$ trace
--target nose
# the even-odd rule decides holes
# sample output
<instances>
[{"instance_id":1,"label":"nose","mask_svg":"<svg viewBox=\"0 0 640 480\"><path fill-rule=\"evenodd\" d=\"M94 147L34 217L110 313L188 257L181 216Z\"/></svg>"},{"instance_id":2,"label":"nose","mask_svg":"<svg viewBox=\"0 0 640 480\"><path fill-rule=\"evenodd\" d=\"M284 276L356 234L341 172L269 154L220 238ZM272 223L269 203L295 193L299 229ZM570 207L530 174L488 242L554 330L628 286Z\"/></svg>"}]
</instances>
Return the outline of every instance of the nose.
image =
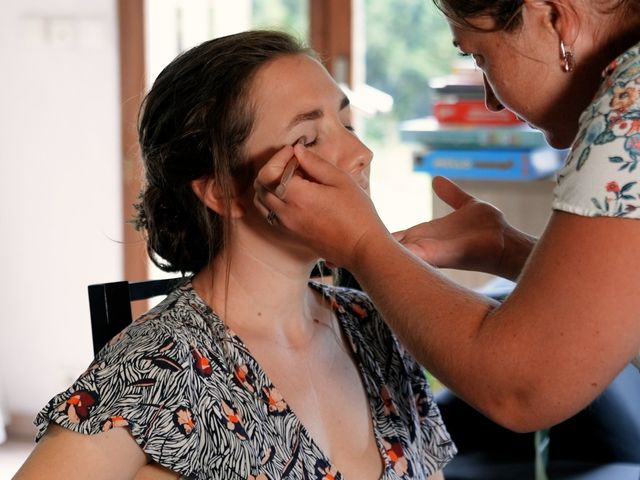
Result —
<instances>
[{"instance_id":1,"label":"nose","mask_svg":"<svg viewBox=\"0 0 640 480\"><path fill-rule=\"evenodd\" d=\"M491 111L496 112L500 111L504 109L504 107L496 97L494 92L485 75L483 73L483 77L485 96L485 104L487 109Z\"/></svg>"},{"instance_id":2,"label":"nose","mask_svg":"<svg viewBox=\"0 0 640 480\"><path fill-rule=\"evenodd\" d=\"M345 171L351 174L356 174L366 169L370 164L373 158L373 152L354 134L348 131L345 140L344 149L341 156L340 167Z\"/></svg>"}]
</instances>

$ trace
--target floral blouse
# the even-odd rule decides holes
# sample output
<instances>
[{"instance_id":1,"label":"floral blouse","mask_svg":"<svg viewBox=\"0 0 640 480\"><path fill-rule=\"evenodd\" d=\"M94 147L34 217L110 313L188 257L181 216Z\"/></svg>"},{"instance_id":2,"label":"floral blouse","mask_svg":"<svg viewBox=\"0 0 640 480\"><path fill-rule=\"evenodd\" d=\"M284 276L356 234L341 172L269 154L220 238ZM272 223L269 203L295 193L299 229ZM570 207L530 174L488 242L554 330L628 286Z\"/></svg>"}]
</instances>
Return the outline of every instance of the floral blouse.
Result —
<instances>
[{"instance_id":1,"label":"floral blouse","mask_svg":"<svg viewBox=\"0 0 640 480\"><path fill-rule=\"evenodd\" d=\"M51 421L77 432L93 434L119 427L128 427L140 447L155 461L189 479L342 479L341 474L323 453L243 343L200 298L188 279L160 304L138 319L112 340L97 356L89 367L68 390L54 397L36 418L39 440ZM399 344L363 292L310 283L310 287L319 291L330 300L342 330L350 345L370 403L375 436L384 464L383 480L426 478L450 461L457 451L443 423L422 369Z\"/></svg>"},{"instance_id":2,"label":"floral blouse","mask_svg":"<svg viewBox=\"0 0 640 480\"><path fill-rule=\"evenodd\" d=\"M558 184L554 193L553 208L585 216L604 216L640 218L640 170L638 166L640 159L640 44L637 44L616 59L605 69L601 86L593 101L581 115L579 132L564 167L558 172Z\"/></svg>"},{"instance_id":3,"label":"floral blouse","mask_svg":"<svg viewBox=\"0 0 640 480\"><path fill-rule=\"evenodd\" d=\"M579 131L565 165L558 173L553 204L554 209L586 216L604 216L640 219L640 138L640 42L615 59L604 71L602 84L593 101L581 115ZM640 353L631 362L640 370Z\"/></svg>"}]
</instances>

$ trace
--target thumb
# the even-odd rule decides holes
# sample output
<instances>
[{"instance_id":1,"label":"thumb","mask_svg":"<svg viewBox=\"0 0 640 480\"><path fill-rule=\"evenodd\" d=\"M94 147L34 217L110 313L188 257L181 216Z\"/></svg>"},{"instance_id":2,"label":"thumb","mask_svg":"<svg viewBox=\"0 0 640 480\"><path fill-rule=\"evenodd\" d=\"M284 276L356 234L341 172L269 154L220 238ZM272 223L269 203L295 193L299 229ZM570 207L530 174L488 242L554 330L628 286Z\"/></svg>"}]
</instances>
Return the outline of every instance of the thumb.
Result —
<instances>
[{"instance_id":1,"label":"thumb","mask_svg":"<svg viewBox=\"0 0 640 480\"><path fill-rule=\"evenodd\" d=\"M311 180L324 185L331 186L335 186L339 184L341 180L346 174L341 170L313 152L298 143L294 148L294 152L300 166Z\"/></svg>"},{"instance_id":2,"label":"thumb","mask_svg":"<svg viewBox=\"0 0 640 480\"><path fill-rule=\"evenodd\" d=\"M457 210L475 198L468 194L457 185L447 178L440 176L435 176L432 182L432 188L438 197L451 207Z\"/></svg>"},{"instance_id":3,"label":"thumb","mask_svg":"<svg viewBox=\"0 0 640 480\"><path fill-rule=\"evenodd\" d=\"M402 231L393 232L392 235L395 240L401 243L404 239L406 235L406 230L402 230Z\"/></svg>"}]
</instances>

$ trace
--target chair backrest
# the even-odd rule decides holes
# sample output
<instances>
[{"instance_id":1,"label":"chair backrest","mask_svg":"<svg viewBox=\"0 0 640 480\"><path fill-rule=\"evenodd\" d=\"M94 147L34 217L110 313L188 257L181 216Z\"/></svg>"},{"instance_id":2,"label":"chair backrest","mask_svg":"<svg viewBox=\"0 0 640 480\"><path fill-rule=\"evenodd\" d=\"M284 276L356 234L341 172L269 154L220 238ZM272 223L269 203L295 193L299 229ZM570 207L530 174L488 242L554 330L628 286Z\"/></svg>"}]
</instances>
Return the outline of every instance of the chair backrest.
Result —
<instances>
[{"instance_id":1,"label":"chair backrest","mask_svg":"<svg viewBox=\"0 0 640 480\"><path fill-rule=\"evenodd\" d=\"M177 286L183 277L135 282L122 281L99 284L89 285L88 290L94 354L98 353L101 348L115 335L132 322L131 302L166 295Z\"/></svg>"}]
</instances>

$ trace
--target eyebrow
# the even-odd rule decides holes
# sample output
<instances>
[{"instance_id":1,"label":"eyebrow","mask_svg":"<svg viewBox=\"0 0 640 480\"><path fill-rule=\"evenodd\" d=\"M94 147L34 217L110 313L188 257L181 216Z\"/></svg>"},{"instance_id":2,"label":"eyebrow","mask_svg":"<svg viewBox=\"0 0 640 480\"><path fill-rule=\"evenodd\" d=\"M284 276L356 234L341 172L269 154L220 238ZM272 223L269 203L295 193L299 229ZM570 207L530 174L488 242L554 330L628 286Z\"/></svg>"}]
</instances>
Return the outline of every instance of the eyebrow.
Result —
<instances>
[{"instance_id":1,"label":"eyebrow","mask_svg":"<svg viewBox=\"0 0 640 480\"><path fill-rule=\"evenodd\" d=\"M324 116L324 112L320 109L316 109L311 111L298 114L294 118L289 124L287 129L291 129L300 123L307 121L311 121L319 119ZM339 110L341 111L350 105L350 101L347 96L343 96L340 103Z\"/></svg>"}]
</instances>

